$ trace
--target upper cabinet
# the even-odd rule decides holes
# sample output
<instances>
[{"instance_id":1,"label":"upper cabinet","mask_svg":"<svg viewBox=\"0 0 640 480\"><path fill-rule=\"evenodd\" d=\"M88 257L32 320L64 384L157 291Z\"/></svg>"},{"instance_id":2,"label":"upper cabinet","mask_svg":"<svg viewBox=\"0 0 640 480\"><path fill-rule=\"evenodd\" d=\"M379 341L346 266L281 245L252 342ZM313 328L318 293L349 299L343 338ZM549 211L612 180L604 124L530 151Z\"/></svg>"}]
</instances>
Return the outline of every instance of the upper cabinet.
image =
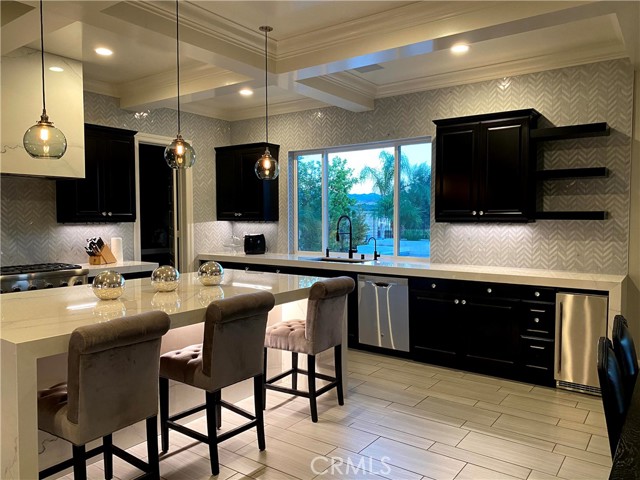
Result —
<instances>
[{"instance_id":1,"label":"upper cabinet","mask_svg":"<svg viewBox=\"0 0 640 480\"><path fill-rule=\"evenodd\" d=\"M85 129L85 162L86 178L81 180L58 180L56 186L56 201L57 221L63 223L108 222L133 222L136 218L135 187L135 152L134 131L86 124Z\"/></svg>"},{"instance_id":2,"label":"upper cabinet","mask_svg":"<svg viewBox=\"0 0 640 480\"><path fill-rule=\"evenodd\" d=\"M279 212L278 197L278 180L260 180L255 173L255 164L268 146L273 157L278 161L279 145L263 143L254 143L216 148L216 188L217 220L253 221L277 221Z\"/></svg>"},{"instance_id":3,"label":"upper cabinet","mask_svg":"<svg viewBox=\"0 0 640 480\"><path fill-rule=\"evenodd\" d=\"M1 119L2 145L0 157L0 173L35 176L65 178L84 178L84 132L83 71L81 62L45 53L45 64L51 66L55 65L63 68L62 72L45 71L46 79L46 102L47 112L55 126L63 132L67 141L67 150L63 157L57 160L37 159L30 157L23 147L23 137L28 128L41 119L42 107L41 51L21 48L2 58L1 81L2 86Z\"/></svg>"},{"instance_id":4,"label":"upper cabinet","mask_svg":"<svg viewBox=\"0 0 640 480\"><path fill-rule=\"evenodd\" d=\"M530 129L535 128L540 114L533 109L512 111L436 120L436 135L435 220L446 222L527 222L535 219L535 158L529 136Z\"/></svg>"}]
</instances>

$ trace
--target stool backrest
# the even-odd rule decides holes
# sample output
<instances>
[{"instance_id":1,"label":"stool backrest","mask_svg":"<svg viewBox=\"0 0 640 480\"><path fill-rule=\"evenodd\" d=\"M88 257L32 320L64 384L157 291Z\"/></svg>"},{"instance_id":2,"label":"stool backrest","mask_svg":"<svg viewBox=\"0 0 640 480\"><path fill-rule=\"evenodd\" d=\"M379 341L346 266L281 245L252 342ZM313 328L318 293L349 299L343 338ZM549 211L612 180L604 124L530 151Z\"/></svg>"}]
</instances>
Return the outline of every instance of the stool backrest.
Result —
<instances>
[{"instance_id":1,"label":"stool backrest","mask_svg":"<svg viewBox=\"0 0 640 480\"><path fill-rule=\"evenodd\" d=\"M210 391L217 390L262 373L263 363L264 338L268 314L275 304L275 297L270 293L265 291L241 295L214 301L207 307L202 353L203 357L202 369L204 374L211 378Z\"/></svg>"},{"instance_id":2,"label":"stool backrest","mask_svg":"<svg viewBox=\"0 0 640 480\"><path fill-rule=\"evenodd\" d=\"M342 276L316 282L311 288L308 300L307 315L305 327L305 336L312 346L312 354L318 353L342 343L343 333L343 324L345 312L347 295L355 289L355 282L351 277Z\"/></svg>"},{"instance_id":3,"label":"stool backrest","mask_svg":"<svg viewBox=\"0 0 640 480\"><path fill-rule=\"evenodd\" d=\"M615 315L612 334L612 340L614 351L620 367L625 385L625 391L629 398L632 395L638 373L638 363L635 345L626 320L622 315Z\"/></svg>"},{"instance_id":4,"label":"stool backrest","mask_svg":"<svg viewBox=\"0 0 640 480\"><path fill-rule=\"evenodd\" d=\"M170 319L166 313L155 311L137 315L119 318L106 322L77 328L72 333L69 344L68 371L68 419L95 439L157 414L159 357L161 338L170 328Z\"/></svg>"},{"instance_id":5,"label":"stool backrest","mask_svg":"<svg viewBox=\"0 0 640 480\"><path fill-rule=\"evenodd\" d=\"M624 386L621 372L613 350L611 341L605 337L600 337L598 342L597 361L597 368L610 446L611 454L613 458L619 440L628 405L626 399Z\"/></svg>"}]
</instances>

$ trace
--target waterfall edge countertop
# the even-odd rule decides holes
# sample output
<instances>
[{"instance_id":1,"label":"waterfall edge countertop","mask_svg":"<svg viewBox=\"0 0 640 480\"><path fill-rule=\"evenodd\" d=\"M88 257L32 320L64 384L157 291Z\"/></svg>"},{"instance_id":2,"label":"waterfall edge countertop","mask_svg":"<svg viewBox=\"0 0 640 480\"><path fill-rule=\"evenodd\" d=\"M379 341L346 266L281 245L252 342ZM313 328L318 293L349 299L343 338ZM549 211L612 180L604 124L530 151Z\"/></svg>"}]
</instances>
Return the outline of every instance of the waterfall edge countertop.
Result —
<instances>
[{"instance_id":1,"label":"waterfall edge countertop","mask_svg":"<svg viewBox=\"0 0 640 480\"><path fill-rule=\"evenodd\" d=\"M89 270L88 277L94 277L100 272L108 270L114 270L122 274L145 272L149 272L149 276L153 270L159 266L159 264L154 262L132 261L123 261L110 264L92 265L86 263L80 264L81 267Z\"/></svg>"},{"instance_id":2,"label":"waterfall edge countertop","mask_svg":"<svg viewBox=\"0 0 640 480\"><path fill-rule=\"evenodd\" d=\"M266 273L251 273L226 269L222 285L206 287L200 284L196 273L181 274L176 292L155 292L149 278L126 280L124 294L117 300L99 300L93 293L91 284L6 294L0 296L0 338L1 372L0 381L2 430L1 436L0 477L4 479L38 479L37 386L37 359L67 352L70 334L76 327L107 321L112 318L155 310L167 311L171 319L171 329L199 323L204 320L206 308L212 300L263 290L273 293L277 305L307 298L311 285L319 278L294 275L281 275Z\"/></svg>"}]
</instances>

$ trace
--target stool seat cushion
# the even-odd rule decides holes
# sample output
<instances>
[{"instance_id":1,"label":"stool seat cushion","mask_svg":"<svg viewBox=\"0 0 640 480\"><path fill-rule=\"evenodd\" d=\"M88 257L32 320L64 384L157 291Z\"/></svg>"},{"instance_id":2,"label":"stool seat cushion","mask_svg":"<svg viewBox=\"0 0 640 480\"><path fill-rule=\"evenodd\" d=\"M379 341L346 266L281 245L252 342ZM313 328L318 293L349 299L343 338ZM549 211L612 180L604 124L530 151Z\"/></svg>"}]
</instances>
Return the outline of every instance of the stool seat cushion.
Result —
<instances>
[{"instance_id":1,"label":"stool seat cushion","mask_svg":"<svg viewBox=\"0 0 640 480\"><path fill-rule=\"evenodd\" d=\"M302 320L294 319L292 320L282 321L267 327L265 334L265 347L306 354L314 354L311 343L308 341L305 335L306 321Z\"/></svg>"},{"instance_id":2,"label":"stool seat cushion","mask_svg":"<svg viewBox=\"0 0 640 480\"><path fill-rule=\"evenodd\" d=\"M204 385L198 385L206 380L204 379L199 383L198 377L204 376L202 369L203 358L202 353L203 348L202 344L197 344L189 346L163 354L160 358L160 376L165 378L195 386L205 389Z\"/></svg>"}]
</instances>

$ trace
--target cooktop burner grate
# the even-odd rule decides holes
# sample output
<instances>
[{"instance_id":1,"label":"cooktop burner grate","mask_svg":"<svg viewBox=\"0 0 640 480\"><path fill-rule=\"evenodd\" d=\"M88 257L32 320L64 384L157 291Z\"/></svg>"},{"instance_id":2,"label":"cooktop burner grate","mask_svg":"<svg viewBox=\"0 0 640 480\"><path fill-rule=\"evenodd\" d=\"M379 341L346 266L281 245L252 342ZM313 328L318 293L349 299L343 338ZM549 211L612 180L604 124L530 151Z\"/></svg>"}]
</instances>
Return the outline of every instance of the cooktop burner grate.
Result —
<instances>
[{"instance_id":1,"label":"cooktop burner grate","mask_svg":"<svg viewBox=\"0 0 640 480\"><path fill-rule=\"evenodd\" d=\"M53 272L57 271L81 269L82 267L79 265L63 263L41 263L39 264L20 265L10 266L4 266L0 267L0 275L9 275L24 274L46 272Z\"/></svg>"}]
</instances>

